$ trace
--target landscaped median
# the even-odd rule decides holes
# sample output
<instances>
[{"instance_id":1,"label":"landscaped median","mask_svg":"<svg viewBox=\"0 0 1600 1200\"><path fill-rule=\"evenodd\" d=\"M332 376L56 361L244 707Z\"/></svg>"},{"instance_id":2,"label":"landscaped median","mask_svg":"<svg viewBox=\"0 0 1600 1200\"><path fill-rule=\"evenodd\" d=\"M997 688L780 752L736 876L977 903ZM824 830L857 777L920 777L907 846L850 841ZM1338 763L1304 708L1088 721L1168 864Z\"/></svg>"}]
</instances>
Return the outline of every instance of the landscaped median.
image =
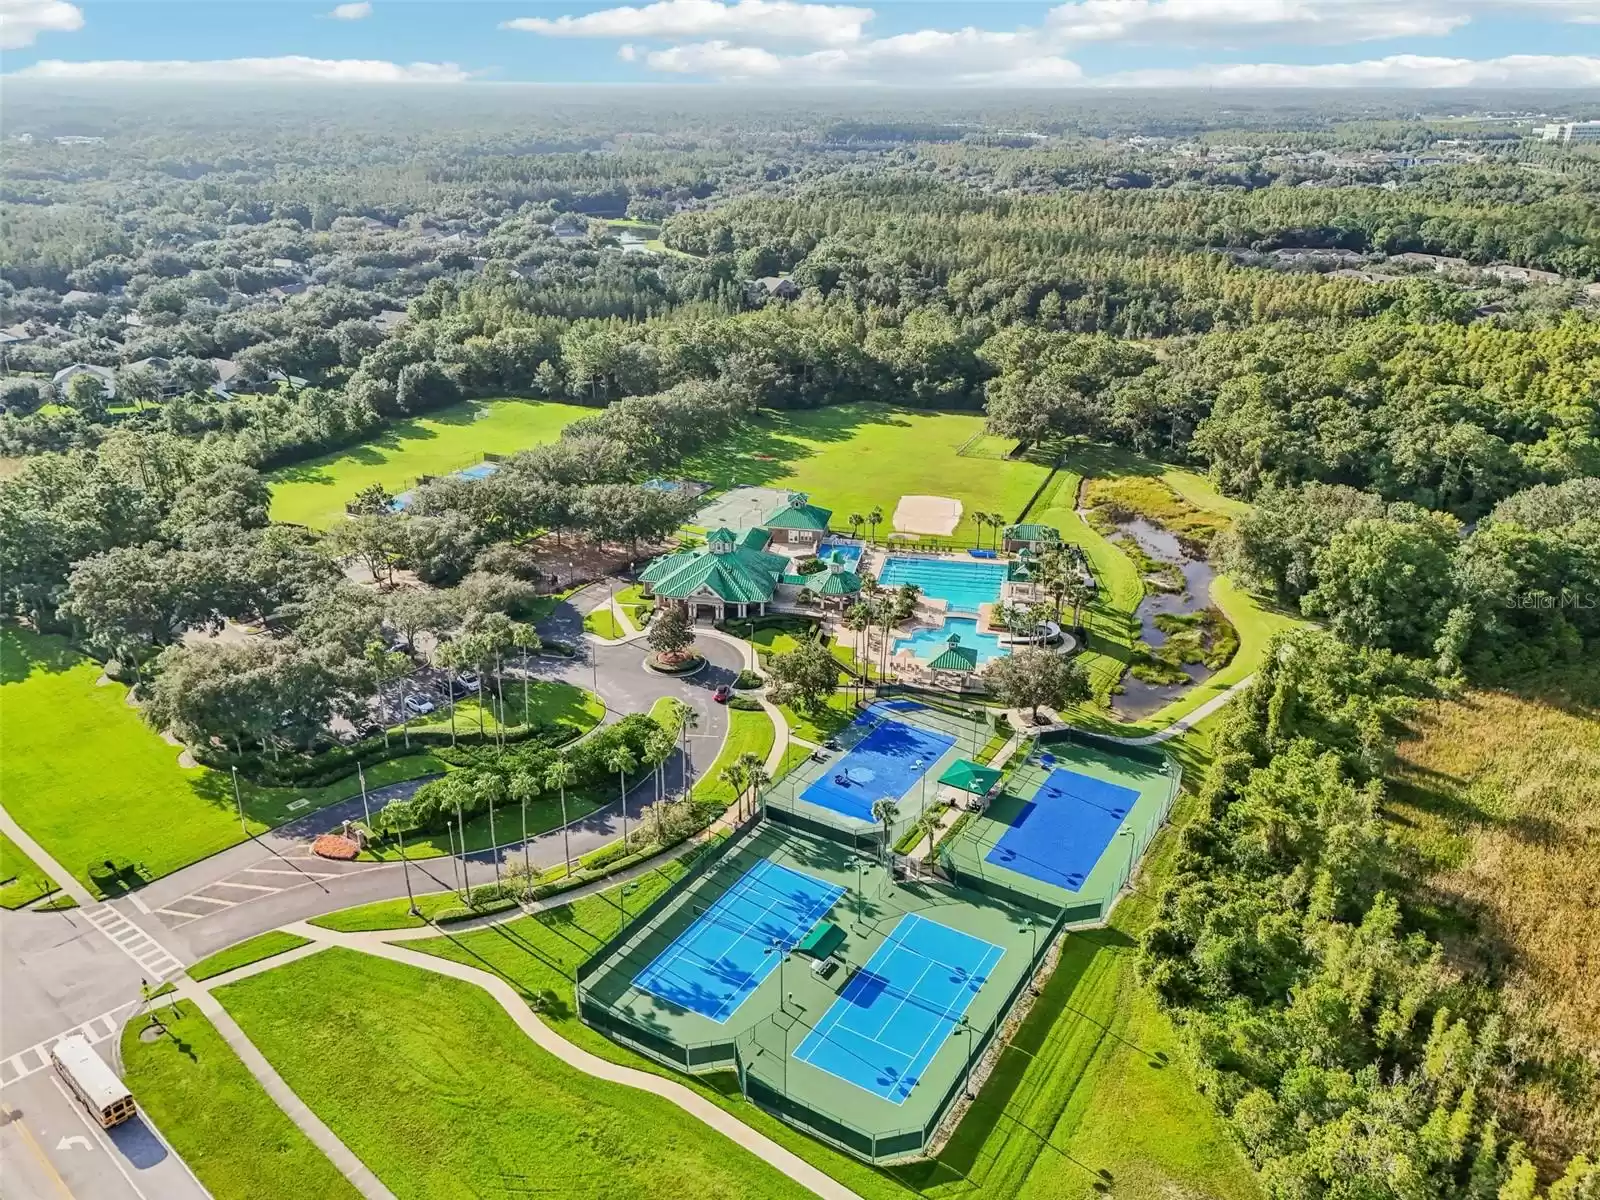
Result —
<instances>
[{"instance_id":1,"label":"landscaped median","mask_svg":"<svg viewBox=\"0 0 1600 1200\"><path fill-rule=\"evenodd\" d=\"M257 936L213 954L191 965L186 972L191 979L197 982L212 978L309 944L308 939L280 930L275 930Z\"/></svg>"},{"instance_id":2,"label":"landscaped median","mask_svg":"<svg viewBox=\"0 0 1600 1200\"><path fill-rule=\"evenodd\" d=\"M58 885L9 837L0 832L0 908L12 910L26 906L58 890Z\"/></svg>"}]
</instances>

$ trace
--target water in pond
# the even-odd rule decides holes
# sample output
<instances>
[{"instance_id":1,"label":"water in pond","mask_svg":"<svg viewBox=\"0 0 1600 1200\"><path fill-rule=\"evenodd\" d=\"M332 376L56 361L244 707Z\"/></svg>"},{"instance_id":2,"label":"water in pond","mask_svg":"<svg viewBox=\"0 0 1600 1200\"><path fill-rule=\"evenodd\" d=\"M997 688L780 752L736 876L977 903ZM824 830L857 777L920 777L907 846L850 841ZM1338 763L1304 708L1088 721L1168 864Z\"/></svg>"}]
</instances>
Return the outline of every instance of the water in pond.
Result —
<instances>
[{"instance_id":1,"label":"water in pond","mask_svg":"<svg viewBox=\"0 0 1600 1200\"><path fill-rule=\"evenodd\" d=\"M1187 615L1209 608L1211 584L1215 572L1208 562L1188 556L1176 535L1143 518L1132 518L1117 527L1155 561L1176 565L1185 585L1182 592L1157 591L1150 582L1135 614L1140 623L1140 638L1153 648L1162 646L1169 636L1154 623L1157 617L1164 614ZM1149 684L1128 673L1121 680L1122 691L1113 695L1112 710L1127 719L1139 719L1154 713L1214 672L1202 664L1192 663L1181 666L1190 681L1183 684Z\"/></svg>"}]
</instances>

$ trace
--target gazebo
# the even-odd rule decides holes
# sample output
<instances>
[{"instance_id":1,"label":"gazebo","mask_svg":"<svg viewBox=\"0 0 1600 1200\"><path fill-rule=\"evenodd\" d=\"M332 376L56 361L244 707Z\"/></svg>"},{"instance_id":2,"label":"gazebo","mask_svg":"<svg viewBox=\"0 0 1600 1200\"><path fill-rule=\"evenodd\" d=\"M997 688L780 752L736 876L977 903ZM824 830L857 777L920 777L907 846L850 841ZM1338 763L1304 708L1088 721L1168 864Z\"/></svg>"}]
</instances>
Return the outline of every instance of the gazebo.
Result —
<instances>
[{"instance_id":1,"label":"gazebo","mask_svg":"<svg viewBox=\"0 0 1600 1200\"><path fill-rule=\"evenodd\" d=\"M827 561L827 570L801 577L801 586L825 606L831 602L843 607L860 594L862 585L858 574L845 568L842 554L835 550Z\"/></svg>"},{"instance_id":2,"label":"gazebo","mask_svg":"<svg viewBox=\"0 0 1600 1200\"><path fill-rule=\"evenodd\" d=\"M976 650L961 646L959 634L951 634L944 649L929 664L929 669L938 672L950 672L969 675L976 670L978 658Z\"/></svg>"},{"instance_id":3,"label":"gazebo","mask_svg":"<svg viewBox=\"0 0 1600 1200\"><path fill-rule=\"evenodd\" d=\"M955 761L939 776L938 784L952 789L956 792L973 797L975 801L967 806L980 809L989 795L998 784L1002 776L1001 770L963 758ZM951 797L951 803L959 803L961 796Z\"/></svg>"}]
</instances>

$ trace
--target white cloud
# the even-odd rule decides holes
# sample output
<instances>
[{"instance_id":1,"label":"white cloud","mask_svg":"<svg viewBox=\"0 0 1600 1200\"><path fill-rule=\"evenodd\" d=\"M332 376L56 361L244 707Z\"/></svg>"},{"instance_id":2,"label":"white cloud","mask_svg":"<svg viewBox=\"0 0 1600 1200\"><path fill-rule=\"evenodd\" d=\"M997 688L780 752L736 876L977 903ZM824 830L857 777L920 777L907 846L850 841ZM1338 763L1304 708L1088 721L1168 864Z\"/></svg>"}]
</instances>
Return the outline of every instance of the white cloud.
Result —
<instances>
[{"instance_id":1,"label":"white cloud","mask_svg":"<svg viewBox=\"0 0 1600 1200\"><path fill-rule=\"evenodd\" d=\"M1395 55L1366 61L1312 65L1272 64L1209 64L1190 68L1129 71L1092 80L1097 85L1124 87L1404 87L1427 88L1488 87L1600 87L1600 56L1515 55L1485 60L1409 55Z\"/></svg>"},{"instance_id":2,"label":"white cloud","mask_svg":"<svg viewBox=\"0 0 1600 1200\"><path fill-rule=\"evenodd\" d=\"M1460 0L1448 4L1440 0L1072 0L1051 10L1045 25L1051 32L1075 41L1169 41L1190 42L1289 41L1326 44L1411 36L1442 36L1472 20Z\"/></svg>"},{"instance_id":3,"label":"white cloud","mask_svg":"<svg viewBox=\"0 0 1600 1200\"><path fill-rule=\"evenodd\" d=\"M56 32L72 32L82 28L84 21L82 12L76 5L59 0L0 0L0 49L18 49L32 45L39 33Z\"/></svg>"},{"instance_id":4,"label":"white cloud","mask_svg":"<svg viewBox=\"0 0 1600 1200\"><path fill-rule=\"evenodd\" d=\"M621 6L576 16L516 18L503 23L502 28L554 37L682 40L746 38L828 45L852 44L862 37L862 26L874 17L869 8L779 0L660 0L642 7Z\"/></svg>"},{"instance_id":5,"label":"white cloud","mask_svg":"<svg viewBox=\"0 0 1600 1200\"><path fill-rule=\"evenodd\" d=\"M429 84L466 82L473 74L453 63L397 63L380 60L333 60L296 56L202 61L181 60L165 61L125 60L82 61L44 60L11 74L12 78L121 82L297 82L383 84Z\"/></svg>"},{"instance_id":6,"label":"white cloud","mask_svg":"<svg viewBox=\"0 0 1600 1200\"><path fill-rule=\"evenodd\" d=\"M334 19L345 21L355 21L364 19L372 15L373 7L369 0L359 0L355 2L338 4L327 15Z\"/></svg>"}]
</instances>

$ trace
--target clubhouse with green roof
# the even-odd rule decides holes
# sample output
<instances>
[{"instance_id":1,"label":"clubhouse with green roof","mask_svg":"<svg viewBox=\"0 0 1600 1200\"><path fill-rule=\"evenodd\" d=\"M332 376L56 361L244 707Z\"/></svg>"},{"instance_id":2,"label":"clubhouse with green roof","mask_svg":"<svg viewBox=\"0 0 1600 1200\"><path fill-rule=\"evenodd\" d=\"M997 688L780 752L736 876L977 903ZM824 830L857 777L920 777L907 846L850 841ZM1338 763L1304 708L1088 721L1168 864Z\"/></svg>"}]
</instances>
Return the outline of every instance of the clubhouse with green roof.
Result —
<instances>
[{"instance_id":1,"label":"clubhouse with green roof","mask_svg":"<svg viewBox=\"0 0 1600 1200\"><path fill-rule=\"evenodd\" d=\"M803 575L796 568L796 558L816 548L827 534L831 511L811 504L804 494L795 493L762 525L737 533L723 526L709 531L704 547L667 554L651 562L639 576L648 593L660 602L683 605L691 620L740 618L767 614L771 605L798 602L804 594L813 607L843 606L861 592L861 580L836 551L822 570Z\"/></svg>"},{"instance_id":2,"label":"clubhouse with green roof","mask_svg":"<svg viewBox=\"0 0 1600 1200\"><path fill-rule=\"evenodd\" d=\"M1030 558L1045 549L1059 545L1061 541L1060 531L1056 527L1033 523L1020 523L1005 527L1003 531L1003 548L1008 553L1027 553Z\"/></svg>"}]
</instances>

